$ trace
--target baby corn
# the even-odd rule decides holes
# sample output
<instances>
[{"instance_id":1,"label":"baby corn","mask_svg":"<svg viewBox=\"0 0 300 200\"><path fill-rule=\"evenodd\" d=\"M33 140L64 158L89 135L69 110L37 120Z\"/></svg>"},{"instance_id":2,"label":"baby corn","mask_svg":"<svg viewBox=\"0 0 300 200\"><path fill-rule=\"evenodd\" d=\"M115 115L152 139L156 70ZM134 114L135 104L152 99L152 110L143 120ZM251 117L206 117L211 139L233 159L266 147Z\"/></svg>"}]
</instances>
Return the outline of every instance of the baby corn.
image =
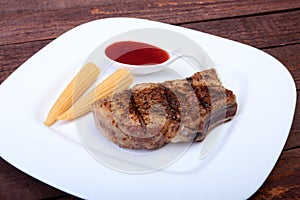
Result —
<instances>
[{"instance_id":1,"label":"baby corn","mask_svg":"<svg viewBox=\"0 0 300 200\"><path fill-rule=\"evenodd\" d=\"M58 116L65 112L67 110L72 106L72 101L76 101L88 88L96 79L100 72L100 70L95 64L91 63L87 63L75 76L72 80L67 86L56 101L49 112L47 117L44 123L45 125L50 126L54 123L56 122Z\"/></svg>"},{"instance_id":2,"label":"baby corn","mask_svg":"<svg viewBox=\"0 0 300 200\"><path fill-rule=\"evenodd\" d=\"M103 98L107 97L111 95L115 92L121 91L126 89L131 85L133 81L133 77L127 69L119 69L99 84L92 90L87 94L79 99L78 100L75 104L64 113L57 118L60 120L70 120L81 116L87 113L91 110L91 107L92 103L102 98Z\"/></svg>"}]
</instances>

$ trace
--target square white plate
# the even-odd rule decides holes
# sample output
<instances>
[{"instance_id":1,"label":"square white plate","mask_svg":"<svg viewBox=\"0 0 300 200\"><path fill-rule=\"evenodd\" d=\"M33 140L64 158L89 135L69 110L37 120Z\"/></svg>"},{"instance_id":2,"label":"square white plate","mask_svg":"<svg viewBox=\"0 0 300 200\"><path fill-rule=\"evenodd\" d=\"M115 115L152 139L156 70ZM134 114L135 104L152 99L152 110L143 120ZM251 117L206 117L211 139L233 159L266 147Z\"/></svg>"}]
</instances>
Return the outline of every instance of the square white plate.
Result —
<instances>
[{"instance_id":1,"label":"square white plate","mask_svg":"<svg viewBox=\"0 0 300 200\"><path fill-rule=\"evenodd\" d=\"M285 67L273 57L255 48L236 42L193 30L147 20L128 18L109 18L90 22L77 27L60 36L29 59L0 85L0 154L2 158L26 173L52 186L82 198L89 199L99 199L103 198L116 199L184 199L245 199L249 197L262 185L274 166L283 148L289 133L294 113L296 101L296 89L293 79ZM195 144L176 162L164 169L152 173L138 174L123 173L109 168L100 163L89 154L81 143L75 123L58 123L50 128L43 125L43 121L56 98L71 78L79 69L90 53L102 42L117 34L140 28L158 28L176 31L190 38L202 46L214 62L224 85L237 94L239 109L238 114L234 120L223 125L224 131L227 135L220 148L205 161L198 159L197 154L201 149L202 143ZM88 114L87 119L92 117Z\"/></svg>"}]
</instances>

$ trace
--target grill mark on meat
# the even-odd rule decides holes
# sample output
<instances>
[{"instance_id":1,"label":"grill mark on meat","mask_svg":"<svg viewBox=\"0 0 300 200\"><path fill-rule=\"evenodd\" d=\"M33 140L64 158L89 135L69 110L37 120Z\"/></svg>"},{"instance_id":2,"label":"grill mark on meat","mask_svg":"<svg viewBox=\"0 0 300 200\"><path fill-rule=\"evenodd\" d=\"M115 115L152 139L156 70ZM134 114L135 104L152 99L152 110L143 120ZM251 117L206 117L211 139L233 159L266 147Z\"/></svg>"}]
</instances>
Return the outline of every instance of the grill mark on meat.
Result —
<instances>
[{"instance_id":1,"label":"grill mark on meat","mask_svg":"<svg viewBox=\"0 0 300 200\"><path fill-rule=\"evenodd\" d=\"M133 93L131 93L130 100L129 104L130 104L129 108L129 112L135 115L135 117L136 115L138 119L141 126L143 130L144 134L146 134L146 124L144 119L139 110L138 110L136 105L134 99Z\"/></svg>"},{"instance_id":2,"label":"grill mark on meat","mask_svg":"<svg viewBox=\"0 0 300 200\"><path fill-rule=\"evenodd\" d=\"M211 100L210 93L208 88L209 87L205 85L201 85L200 87L197 85L195 85L195 82L199 82L200 80L200 78L199 78L195 80L191 77L186 78L186 79L191 85L191 86L195 93L199 103L204 109L211 110ZM202 79L202 76L198 76L201 77Z\"/></svg>"},{"instance_id":3,"label":"grill mark on meat","mask_svg":"<svg viewBox=\"0 0 300 200\"><path fill-rule=\"evenodd\" d=\"M168 88L162 85L160 86L163 88L166 101L167 101L167 110L168 116L170 120L180 121L180 115L181 115L179 110L180 106L180 104L175 94Z\"/></svg>"},{"instance_id":4,"label":"grill mark on meat","mask_svg":"<svg viewBox=\"0 0 300 200\"><path fill-rule=\"evenodd\" d=\"M211 98L210 96L208 87L205 85L201 85L200 87L194 84L196 81L196 83L200 81L200 78L195 80L194 81L192 77L190 78L186 78L186 79L191 85L192 89L193 89L196 96L197 97L199 106L198 107L198 111L201 116L205 116L207 113L211 111ZM202 138L205 136L205 132L203 131L197 131L194 140L198 140L198 138ZM204 125L202 120L200 120L198 126L198 130L202 130L204 129ZM201 76L200 76L201 78L203 77Z\"/></svg>"},{"instance_id":5,"label":"grill mark on meat","mask_svg":"<svg viewBox=\"0 0 300 200\"><path fill-rule=\"evenodd\" d=\"M161 84L154 84L153 87L149 87L144 89L138 90L138 92L133 92L131 100L138 114L141 118L141 125L145 127L145 131L146 131L145 135L149 136L166 137L168 142L172 138L174 134L176 134L179 129L180 122L181 118L180 112L179 110L180 104L175 94L168 88ZM160 120L158 123L162 126L158 133L154 132L153 133L153 129L149 123L152 123L149 114L151 107L152 109L152 115L157 115L164 119L165 121ZM159 110L155 110L154 105L157 105ZM164 109L166 116L162 116L163 112L162 111ZM139 94L143 94L142 96Z\"/></svg>"},{"instance_id":6,"label":"grill mark on meat","mask_svg":"<svg viewBox=\"0 0 300 200\"><path fill-rule=\"evenodd\" d=\"M166 137L166 141L167 143L170 142L171 138L179 131L181 120L180 104L175 94L168 88L163 85L161 85L164 91L165 98L167 102L167 110L168 118L171 122L171 124L175 124L175 128L174 125L171 127L169 128L173 128L172 131L168 131L168 129L164 135Z\"/></svg>"},{"instance_id":7,"label":"grill mark on meat","mask_svg":"<svg viewBox=\"0 0 300 200\"><path fill-rule=\"evenodd\" d=\"M209 90L207 86L205 86L195 87L192 83L192 88L193 88L196 95L198 99L199 103L204 109L211 110L211 99Z\"/></svg>"},{"instance_id":8,"label":"grill mark on meat","mask_svg":"<svg viewBox=\"0 0 300 200\"><path fill-rule=\"evenodd\" d=\"M197 131L194 137L193 141L197 141L197 139L202 137L203 133L199 131Z\"/></svg>"}]
</instances>

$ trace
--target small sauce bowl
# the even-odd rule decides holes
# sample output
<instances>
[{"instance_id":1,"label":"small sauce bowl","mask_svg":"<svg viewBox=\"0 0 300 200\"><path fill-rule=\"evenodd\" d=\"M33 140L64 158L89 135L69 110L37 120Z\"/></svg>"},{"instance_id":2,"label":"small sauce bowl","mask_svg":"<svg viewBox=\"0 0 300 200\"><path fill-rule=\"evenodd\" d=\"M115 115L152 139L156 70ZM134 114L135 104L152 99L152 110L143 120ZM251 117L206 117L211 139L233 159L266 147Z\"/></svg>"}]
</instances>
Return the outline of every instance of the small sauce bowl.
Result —
<instances>
[{"instance_id":1,"label":"small sauce bowl","mask_svg":"<svg viewBox=\"0 0 300 200\"><path fill-rule=\"evenodd\" d=\"M158 47L145 43L141 42L129 41L120 41L112 44L108 46L105 50L105 54L107 58L111 60L111 64L115 67L120 68L125 68L131 71L132 75L144 75L152 73L157 72L164 69L168 65L175 61L180 56L176 56L174 52L170 52Z\"/></svg>"}]
</instances>

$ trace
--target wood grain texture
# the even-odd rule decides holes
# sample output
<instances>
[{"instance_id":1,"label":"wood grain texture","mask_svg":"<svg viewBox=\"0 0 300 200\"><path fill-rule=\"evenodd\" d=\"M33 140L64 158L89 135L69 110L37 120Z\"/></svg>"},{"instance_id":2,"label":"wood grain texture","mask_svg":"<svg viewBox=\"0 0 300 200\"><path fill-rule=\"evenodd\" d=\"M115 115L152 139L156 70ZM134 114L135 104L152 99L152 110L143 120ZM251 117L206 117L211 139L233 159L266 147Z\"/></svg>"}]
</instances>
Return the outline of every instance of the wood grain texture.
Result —
<instances>
[{"instance_id":1,"label":"wood grain texture","mask_svg":"<svg viewBox=\"0 0 300 200\"><path fill-rule=\"evenodd\" d=\"M9 199L34 199L49 198L55 196L61 196L66 194L60 191L45 184L35 179L29 177L29 176L15 168L10 165L1 158L0 161L0 178L1 176L0 185L0 199L4 200Z\"/></svg>"},{"instance_id":2,"label":"wood grain texture","mask_svg":"<svg viewBox=\"0 0 300 200\"><path fill-rule=\"evenodd\" d=\"M15 10L7 11L4 8L8 5L3 2L1 9L2 14L0 24L0 45L55 38L64 32L80 24L93 20L109 17L115 17L119 16L126 17L137 17L160 21L173 24L199 21L223 18L233 17L241 15L251 15L257 13L273 12L279 10L300 8L299 1L290 0L288 1L267 1L261 0L252 1L242 0L237 5L235 1L207 1L180 1L176 2L162 1L125 1L106 3L103 1L97 3L93 1L88 5L81 2L83 1L76 1L77 3L53 3L42 1L39 4L32 1L25 2L25 7L22 11L22 6L12 5L9 8L15 7ZM15 12L18 12L18 18L15 17ZM26 8L32 7L33 12ZM86 6L77 6L81 4ZM12 1L7 1L8 4Z\"/></svg>"},{"instance_id":3,"label":"wood grain texture","mask_svg":"<svg viewBox=\"0 0 300 200\"><path fill-rule=\"evenodd\" d=\"M127 1L113 0L108 1L106 0L71 0L73 1L65 0L56 1L32 0L25 0L19 1L4 0L0 1L1 15L4 16L4 15L18 13L18 14L60 10L71 9L83 9L86 7L93 7L99 9L100 13L109 15L113 14L117 14L121 15L125 13L132 12L146 13L152 20L155 15L161 11L165 11L164 16L176 16L173 14L180 14L180 19L172 19L178 22L190 22L194 19L212 19L212 17L218 18L231 16L255 14L259 13L279 11L291 9L300 8L300 4L298 1L290 0L283 1L281 0L254 0L250 1L246 0L240 0L238 3L233 0L218 0L220 1L204 0L201 1L197 0L182 1L158 0L125 0Z\"/></svg>"},{"instance_id":4,"label":"wood grain texture","mask_svg":"<svg viewBox=\"0 0 300 200\"><path fill-rule=\"evenodd\" d=\"M0 84L15 70L24 62L28 59L43 47L48 44L52 40L41 40L43 41L39 41L10 45L0 46Z\"/></svg>"},{"instance_id":5,"label":"wood grain texture","mask_svg":"<svg viewBox=\"0 0 300 200\"><path fill-rule=\"evenodd\" d=\"M290 132L286 143L284 149L287 149L300 148L300 104L298 103L297 102L296 107L294 118ZM299 99L300 97L300 92L298 89L297 95L297 99Z\"/></svg>"},{"instance_id":6,"label":"wood grain texture","mask_svg":"<svg viewBox=\"0 0 300 200\"><path fill-rule=\"evenodd\" d=\"M300 148L292 150L286 151L285 150L282 154L274 169L271 173L268 178L263 185L255 194L251 199L259 200L264 199L300 199L300 164L298 159L300 158Z\"/></svg>"},{"instance_id":7,"label":"wood grain texture","mask_svg":"<svg viewBox=\"0 0 300 200\"><path fill-rule=\"evenodd\" d=\"M195 23L189 23L182 26L204 32L223 37L244 43L255 47L260 48L285 45L290 44L300 43L300 10L297 11L263 15L256 16L252 16L240 18L226 19L214 21L201 22Z\"/></svg>"}]
</instances>

